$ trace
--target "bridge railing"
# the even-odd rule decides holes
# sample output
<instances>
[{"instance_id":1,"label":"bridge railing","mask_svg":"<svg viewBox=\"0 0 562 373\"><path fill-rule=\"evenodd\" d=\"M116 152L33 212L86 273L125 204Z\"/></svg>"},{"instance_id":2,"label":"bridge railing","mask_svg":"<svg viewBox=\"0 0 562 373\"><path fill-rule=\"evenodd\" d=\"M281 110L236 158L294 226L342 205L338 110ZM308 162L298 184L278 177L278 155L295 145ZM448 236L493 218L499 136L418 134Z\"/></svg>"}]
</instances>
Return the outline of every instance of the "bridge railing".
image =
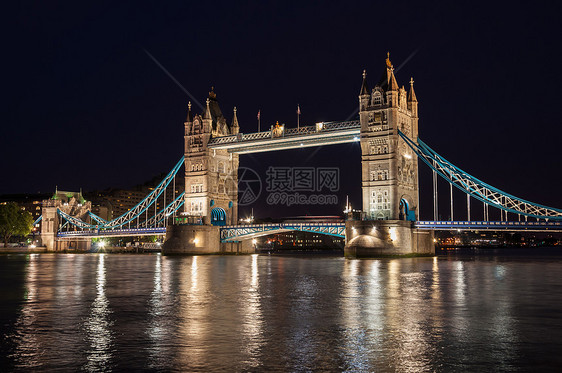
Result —
<instances>
[{"instance_id":1,"label":"bridge railing","mask_svg":"<svg viewBox=\"0 0 562 373\"><path fill-rule=\"evenodd\" d=\"M342 222L338 223L326 222L328 223L301 223L297 222L293 223L289 223L283 222L285 223L275 223L253 224L229 225L221 227L221 229L225 229L248 228L260 227L289 226L308 226L312 227L323 226L341 226L346 224Z\"/></svg>"},{"instance_id":2,"label":"bridge railing","mask_svg":"<svg viewBox=\"0 0 562 373\"><path fill-rule=\"evenodd\" d=\"M516 228L523 229L527 228L534 229L534 228L547 230L550 229L555 229L557 230L562 229L562 222L556 221L536 221L538 222L524 221L416 221L415 226L422 229L427 228L427 229L434 228L438 229L440 228L447 229L445 228L461 229L461 228L478 230L479 229L503 229Z\"/></svg>"},{"instance_id":3,"label":"bridge railing","mask_svg":"<svg viewBox=\"0 0 562 373\"><path fill-rule=\"evenodd\" d=\"M323 122L313 126L303 126L296 128L289 128L284 130L281 137L289 137L301 135L306 135L352 129L359 129L361 124L359 120L354 121L332 122ZM209 145L221 145L242 142L273 138L271 130L246 134L242 134L217 137L210 139Z\"/></svg>"},{"instance_id":4,"label":"bridge railing","mask_svg":"<svg viewBox=\"0 0 562 373\"><path fill-rule=\"evenodd\" d=\"M243 141L247 141L263 139L269 138L273 135L271 135L271 131L266 131L262 132L259 132L247 134L243 134L241 140Z\"/></svg>"},{"instance_id":5,"label":"bridge railing","mask_svg":"<svg viewBox=\"0 0 562 373\"><path fill-rule=\"evenodd\" d=\"M140 235L163 234L167 231L165 227L153 227L149 228L133 228L123 229L103 230L95 229L71 231L62 231L57 233L57 237L85 237L108 236L116 236L129 235L131 236Z\"/></svg>"},{"instance_id":6,"label":"bridge railing","mask_svg":"<svg viewBox=\"0 0 562 373\"><path fill-rule=\"evenodd\" d=\"M295 223L275 223L259 224L233 225L221 227L220 232L220 237L222 242L236 241L251 238L260 235L266 235L289 231L301 231L340 237L345 237L345 223L342 222L338 223L327 222L329 223L303 223L297 222Z\"/></svg>"}]
</instances>

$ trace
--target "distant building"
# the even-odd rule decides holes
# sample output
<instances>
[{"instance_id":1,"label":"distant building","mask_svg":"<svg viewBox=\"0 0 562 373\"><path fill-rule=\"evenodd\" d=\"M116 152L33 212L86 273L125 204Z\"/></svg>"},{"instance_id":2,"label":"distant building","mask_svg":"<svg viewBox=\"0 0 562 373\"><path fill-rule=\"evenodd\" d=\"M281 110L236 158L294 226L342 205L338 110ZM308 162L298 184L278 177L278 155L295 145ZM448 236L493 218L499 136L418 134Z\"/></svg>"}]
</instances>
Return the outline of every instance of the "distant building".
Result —
<instances>
[{"instance_id":1,"label":"distant building","mask_svg":"<svg viewBox=\"0 0 562 373\"><path fill-rule=\"evenodd\" d=\"M51 193L35 193L31 194L12 194L0 195L0 204L5 204L10 202L14 202L21 206L23 210L27 211L31 213L34 220L35 220L41 216L41 211L42 201L51 197Z\"/></svg>"}]
</instances>

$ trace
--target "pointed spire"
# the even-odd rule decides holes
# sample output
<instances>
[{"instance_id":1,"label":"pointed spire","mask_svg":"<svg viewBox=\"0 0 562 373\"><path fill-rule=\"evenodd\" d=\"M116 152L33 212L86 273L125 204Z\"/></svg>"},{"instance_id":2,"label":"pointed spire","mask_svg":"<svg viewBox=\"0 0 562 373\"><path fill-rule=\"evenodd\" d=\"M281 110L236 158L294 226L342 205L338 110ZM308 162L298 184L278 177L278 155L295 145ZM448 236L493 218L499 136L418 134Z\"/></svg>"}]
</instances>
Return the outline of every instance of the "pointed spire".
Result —
<instances>
[{"instance_id":1,"label":"pointed spire","mask_svg":"<svg viewBox=\"0 0 562 373\"><path fill-rule=\"evenodd\" d=\"M235 106L233 110L234 113L232 123L232 127L239 127L237 116L237 109Z\"/></svg>"},{"instance_id":2,"label":"pointed spire","mask_svg":"<svg viewBox=\"0 0 562 373\"><path fill-rule=\"evenodd\" d=\"M192 117L191 109L192 105L190 100L188 103L188 111L187 115L186 122L192 122L193 118Z\"/></svg>"},{"instance_id":3,"label":"pointed spire","mask_svg":"<svg viewBox=\"0 0 562 373\"><path fill-rule=\"evenodd\" d=\"M395 77L393 72L395 68L391 67L390 69L390 73L388 85L388 90L394 91L398 90L398 85ZM387 60L388 62L388 59Z\"/></svg>"},{"instance_id":4,"label":"pointed spire","mask_svg":"<svg viewBox=\"0 0 562 373\"><path fill-rule=\"evenodd\" d=\"M206 110L203 119L211 119L210 104L210 100L211 99L207 98L206 103Z\"/></svg>"},{"instance_id":5,"label":"pointed spire","mask_svg":"<svg viewBox=\"0 0 562 373\"><path fill-rule=\"evenodd\" d=\"M367 75L366 70L363 70L363 79L361 88L360 95L368 95L369 93L369 92L366 81L366 77Z\"/></svg>"},{"instance_id":6,"label":"pointed spire","mask_svg":"<svg viewBox=\"0 0 562 373\"><path fill-rule=\"evenodd\" d=\"M408 101L413 102L417 102L417 97L416 97L413 85L414 83L413 77L411 77L410 84L410 90L408 94Z\"/></svg>"}]
</instances>

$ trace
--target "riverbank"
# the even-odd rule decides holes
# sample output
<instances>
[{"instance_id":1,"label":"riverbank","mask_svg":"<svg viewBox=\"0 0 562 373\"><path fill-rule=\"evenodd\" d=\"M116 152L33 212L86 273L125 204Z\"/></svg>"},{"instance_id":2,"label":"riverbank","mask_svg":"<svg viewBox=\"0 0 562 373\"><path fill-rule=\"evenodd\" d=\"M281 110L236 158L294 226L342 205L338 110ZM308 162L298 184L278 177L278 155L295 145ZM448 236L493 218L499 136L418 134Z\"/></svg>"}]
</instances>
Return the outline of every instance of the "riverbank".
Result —
<instances>
[{"instance_id":1,"label":"riverbank","mask_svg":"<svg viewBox=\"0 0 562 373\"><path fill-rule=\"evenodd\" d=\"M12 247L8 246L10 247L0 247L0 254L11 254L32 253L46 253L48 252L46 248L44 247L38 247L18 246Z\"/></svg>"}]
</instances>

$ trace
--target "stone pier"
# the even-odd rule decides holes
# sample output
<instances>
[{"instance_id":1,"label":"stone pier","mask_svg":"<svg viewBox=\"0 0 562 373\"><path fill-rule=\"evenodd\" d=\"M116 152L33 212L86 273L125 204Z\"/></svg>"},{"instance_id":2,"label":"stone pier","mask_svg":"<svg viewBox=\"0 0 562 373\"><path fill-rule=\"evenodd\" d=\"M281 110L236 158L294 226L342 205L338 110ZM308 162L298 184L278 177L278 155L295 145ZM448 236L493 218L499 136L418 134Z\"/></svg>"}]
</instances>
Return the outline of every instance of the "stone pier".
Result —
<instances>
[{"instance_id":1,"label":"stone pier","mask_svg":"<svg viewBox=\"0 0 562 373\"><path fill-rule=\"evenodd\" d=\"M435 251L433 231L418 230L413 227L413 222L400 220L378 220L370 221L348 220L346 223L346 244L344 250L344 256L352 258L381 257L390 256L421 255L433 255Z\"/></svg>"},{"instance_id":2,"label":"stone pier","mask_svg":"<svg viewBox=\"0 0 562 373\"><path fill-rule=\"evenodd\" d=\"M162 247L162 255L184 254L188 255L209 254L247 254L255 252L254 246L251 240L247 240L236 242L220 243L220 227L209 225L170 225L167 229L165 242Z\"/></svg>"},{"instance_id":3,"label":"stone pier","mask_svg":"<svg viewBox=\"0 0 562 373\"><path fill-rule=\"evenodd\" d=\"M81 251L86 252L91 250L91 238L75 238L71 239L59 239L54 241L54 245L51 250L47 245L47 250L52 251Z\"/></svg>"}]
</instances>

